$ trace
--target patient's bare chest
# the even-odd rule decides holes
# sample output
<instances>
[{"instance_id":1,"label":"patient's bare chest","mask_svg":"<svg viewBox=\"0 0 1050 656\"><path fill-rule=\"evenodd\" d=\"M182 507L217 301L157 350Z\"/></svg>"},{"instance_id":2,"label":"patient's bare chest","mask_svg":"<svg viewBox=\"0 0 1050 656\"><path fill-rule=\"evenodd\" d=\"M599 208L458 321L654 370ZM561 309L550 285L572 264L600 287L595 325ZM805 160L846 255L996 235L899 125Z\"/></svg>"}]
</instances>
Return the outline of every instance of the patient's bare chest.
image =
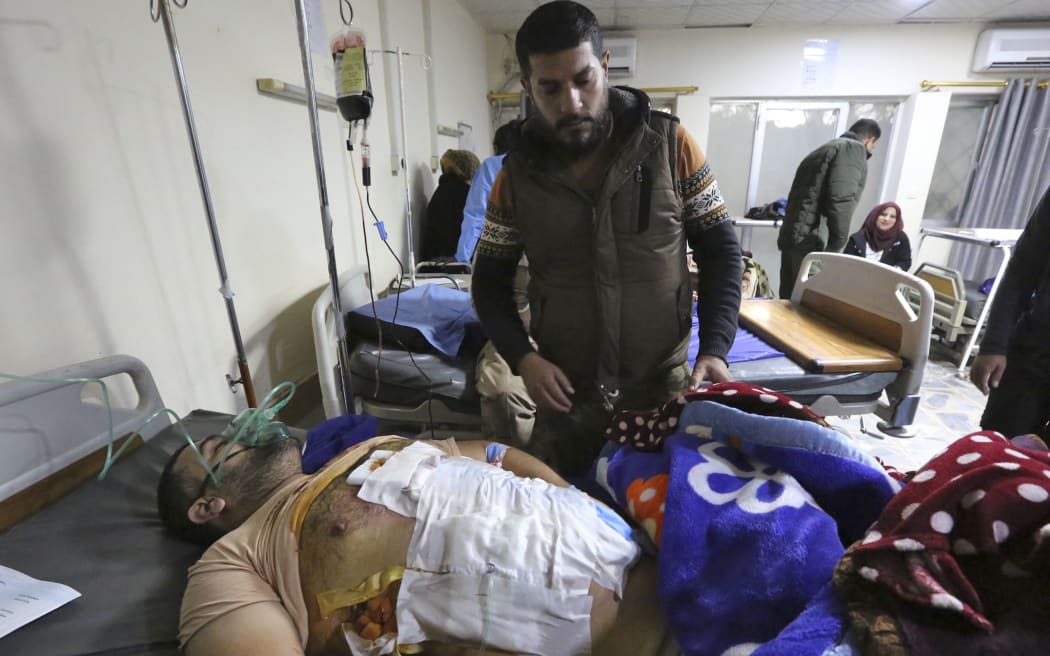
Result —
<instances>
[{"instance_id":1,"label":"patient's bare chest","mask_svg":"<svg viewBox=\"0 0 1050 656\"><path fill-rule=\"evenodd\" d=\"M300 534L299 566L302 590L310 618L310 639L307 650L312 653L346 653L340 624L360 619L360 608L335 608L325 617L318 602L318 595L351 590L370 576L404 564L415 521L392 512L382 506L364 501L357 497L358 489L340 478L331 483L314 502L308 512ZM371 614L382 623L386 613L391 612L396 599L396 585L385 595L389 601L389 612L385 605Z\"/></svg>"}]
</instances>

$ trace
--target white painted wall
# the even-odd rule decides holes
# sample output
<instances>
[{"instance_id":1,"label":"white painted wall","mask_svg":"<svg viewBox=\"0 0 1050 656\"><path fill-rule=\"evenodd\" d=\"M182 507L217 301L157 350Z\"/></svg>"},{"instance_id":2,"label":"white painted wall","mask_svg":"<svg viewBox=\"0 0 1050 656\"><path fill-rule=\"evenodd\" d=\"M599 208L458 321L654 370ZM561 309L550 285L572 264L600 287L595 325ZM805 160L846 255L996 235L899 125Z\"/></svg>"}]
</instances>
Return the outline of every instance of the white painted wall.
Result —
<instances>
[{"instance_id":1,"label":"white painted wall","mask_svg":"<svg viewBox=\"0 0 1050 656\"><path fill-rule=\"evenodd\" d=\"M100 3L14 1L0 5L0 223L0 371L23 375L116 352L140 356L152 369L168 405L180 413L199 407L228 411L244 407L243 398L229 393L223 374L236 374L235 356L162 26L150 22L147 0ZM190 0L188 8L174 10L178 36L242 331L260 395L278 381L304 379L315 370L308 309L327 277L306 108L257 94L255 78L270 77L303 84L293 0L274 2ZM437 23L434 74L439 119L473 121L478 144L487 144L483 33L454 0L426 0ZM364 261L356 192L350 190L344 127L333 112L320 113L338 264L343 270ZM390 103L382 79L392 68L392 58L377 58L373 71L377 106L369 133L374 152L372 205L386 222L395 252L405 255L402 178L391 176ZM367 31L369 48L400 46L419 53L424 47L423 0L354 1L355 21ZM430 116L425 71L406 58L410 162L417 221L432 186ZM386 284L397 268L377 238L369 237L377 283ZM319 91L333 92L333 71L329 57L314 57ZM340 26L337 2L323 1L327 36ZM381 40L380 13L388 12L386 41Z\"/></svg>"},{"instance_id":2,"label":"white painted wall","mask_svg":"<svg viewBox=\"0 0 1050 656\"><path fill-rule=\"evenodd\" d=\"M983 27L975 24L862 26L793 26L782 28L722 28L679 30L645 30L629 33L637 38L637 72L633 77L616 78L616 82L641 87L697 85L700 93L716 99L735 98L786 98L823 96L906 96L919 90L921 80L973 80L1002 79L1001 75L974 74L969 69L976 40ZM826 86L810 89L803 86L801 63L803 47L807 39L829 39L838 42L838 62L835 73ZM503 59L514 54L503 35L488 36L489 84L494 85L503 79Z\"/></svg>"},{"instance_id":3,"label":"white painted wall","mask_svg":"<svg viewBox=\"0 0 1050 656\"><path fill-rule=\"evenodd\" d=\"M1003 74L980 74L969 71L977 38L985 26L974 24L888 25L884 26L793 26L782 28L721 28L686 30L645 30L627 33L637 38L637 72L633 77L615 78L612 82L639 87L698 86L698 93L678 99L679 116L701 143L706 145L709 113L702 108L713 100L737 99L880 98L907 101L894 129L895 155L885 171L895 178L884 185L883 197L898 199L908 220L908 229L916 238L941 135L949 95L946 91L922 92L921 81L978 81L1003 79ZM802 82L802 50L808 39L830 39L838 44L838 60L833 72L822 83L809 88ZM493 90L504 80L508 61L517 67L512 46L505 35L488 35L488 77ZM953 90L959 94L997 93L995 89L964 88ZM938 262L945 254L934 245L923 254ZM517 85L509 85L505 90L517 90ZM717 163L718 153L708 154Z\"/></svg>"}]
</instances>

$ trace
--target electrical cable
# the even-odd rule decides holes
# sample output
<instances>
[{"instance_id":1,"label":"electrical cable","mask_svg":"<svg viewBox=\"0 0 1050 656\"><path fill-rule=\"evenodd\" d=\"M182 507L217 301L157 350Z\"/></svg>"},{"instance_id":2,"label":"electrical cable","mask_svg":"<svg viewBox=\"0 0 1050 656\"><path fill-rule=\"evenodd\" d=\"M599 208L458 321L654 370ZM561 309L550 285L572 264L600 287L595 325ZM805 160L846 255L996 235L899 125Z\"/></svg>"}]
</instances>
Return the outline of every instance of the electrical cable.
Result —
<instances>
[{"instance_id":1,"label":"electrical cable","mask_svg":"<svg viewBox=\"0 0 1050 656\"><path fill-rule=\"evenodd\" d=\"M352 138L352 123L347 141L347 148L351 155L351 173L357 193L366 261L366 266L369 278L368 290L372 312L376 326L379 348L375 373L375 387L377 394L380 387L380 371L383 349L383 337L382 326L377 314L375 295L372 283L374 279L368 243L367 223L364 208L361 199L360 188L352 158L353 147ZM368 121L366 120L363 125L361 144L362 144L362 166L364 172L370 170L369 164L370 148L367 142L367 131ZM363 171L363 177L366 177L366 190L370 181L370 174L366 176ZM381 236L385 237L384 231L380 231ZM347 407L346 412L352 412Z\"/></svg>"},{"instance_id":2,"label":"electrical cable","mask_svg":"<svg viewBox=\"0 0 1050 656\"><path fill-rule=\"evenodd\" d=\"M340 0L339 7L341 20L345 26L349 26L352 22L354 18L354 11L351 2L348 0ZM349 9L349 18L346 17L345 11L344 7Z\"/></svg>"},{"instance_id":3,"label":"electrical cable","mask_svg":"<svg viewBox=\"0 0 1050 656\"><path fill-rule=\"evenodd\" d=\"M400 339L395 338L395 342L404 350L413 365L427 383L425 391L427 395L428 424L432 439L436 439L433 412L433 381L416 361L412 352ZM400 296L405 275L405 271L403 263L393 250L388 241L384 239L383 242L398 265L400 274L397 280L397 293L393 315L391 323L395 325L399 308ZM366 203L370 213L377 224L381 223L371 205L369 188L366 186Z\"/></svg>"},{"instance_id":4,"label":"electrical cable","mask_svg":"<svg viewBox=\"0 0 1050 656\"><path fill-rule=\"evenodd\" d=\"M404 265L389 243L385 227L372 206L370 196L371 179L370 162L370 147L367 141L367 120L363 127L361 141L361 160L365 202L381 240L397 264L399 273L396 279L397 289L391 323L396 325L400 302L400 296L405 276ZM369 278L369 291L373 318L376 322L379 347L375 372L377 393L380 385L380 367L383 351L382 330L375 304L375 296L372 284L374 280L369 249L364 208L360 207L361 216L367 267ZM428 425L432 439L436 439L433 411L433 381L416 361L412 352L402 341L395 336L394 341L408 356L413 366L426 382L425 390L427 398ZM361 202L361 185L357 177L353 159L353 141L348 137L347 148L350 153L352 178L357 192L359 207Z\"/></svg>"}]
</instances>

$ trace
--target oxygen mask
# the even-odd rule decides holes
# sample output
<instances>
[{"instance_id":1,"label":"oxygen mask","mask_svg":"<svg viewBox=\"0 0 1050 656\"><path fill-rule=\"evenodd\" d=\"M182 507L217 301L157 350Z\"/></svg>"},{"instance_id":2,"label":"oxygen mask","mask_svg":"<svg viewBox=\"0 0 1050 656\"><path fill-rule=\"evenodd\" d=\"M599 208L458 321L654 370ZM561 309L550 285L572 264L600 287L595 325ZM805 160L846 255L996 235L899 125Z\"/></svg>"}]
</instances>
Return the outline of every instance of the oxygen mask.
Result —
<instances>
[{"instance_id":1,"label":"oxygen mask","mask_svg":"<svg viewBox=\"0 0 1050 656\"><path fill-rule=\"evenodd\" d=\"M223 465L230 457L244 449L236 449L237 445L248 448L263 447L294 438L286 425L275 418L278 412L288 404L295 392L295 384L288 382L284 382L273 388L261 402L257 408L246 409L232 419L228 426L215 437L226 442L222 457L215 466L211 467L195 443L191 440L190 445L214 482L218 484Z\"/></svg>"}]
</instances>

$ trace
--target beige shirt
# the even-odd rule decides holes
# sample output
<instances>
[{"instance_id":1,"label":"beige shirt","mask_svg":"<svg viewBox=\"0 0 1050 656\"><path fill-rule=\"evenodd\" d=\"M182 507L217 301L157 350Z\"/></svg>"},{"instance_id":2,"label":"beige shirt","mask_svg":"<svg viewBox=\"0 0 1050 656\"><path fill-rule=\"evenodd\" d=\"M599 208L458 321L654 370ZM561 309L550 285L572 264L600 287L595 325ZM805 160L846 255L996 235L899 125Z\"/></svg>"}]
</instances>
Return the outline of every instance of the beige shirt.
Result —
<instances>
[{"instance_id":1,"label":"beige shirt","mask_svg":"<svg viewBox=\"0 0 1050 656\"><path fill-rule=\"evenodd\" d=\"M182 602L179 633L180 648L184 648L191 638L208 623L236 610L261 602L278 602L286 609L299 634L301 645L305 648L308 639L309 619L302 592L299 570L299 530L311 503L330 482L345 472L379 442L386 442L397 437L384 436L368 440L348 449L315 474L295 476L277 490L245 523L213 544L189 570L187 588ZM454 439L432 442L450 456L460 455Z\"/></svg>"}]
</instances>

